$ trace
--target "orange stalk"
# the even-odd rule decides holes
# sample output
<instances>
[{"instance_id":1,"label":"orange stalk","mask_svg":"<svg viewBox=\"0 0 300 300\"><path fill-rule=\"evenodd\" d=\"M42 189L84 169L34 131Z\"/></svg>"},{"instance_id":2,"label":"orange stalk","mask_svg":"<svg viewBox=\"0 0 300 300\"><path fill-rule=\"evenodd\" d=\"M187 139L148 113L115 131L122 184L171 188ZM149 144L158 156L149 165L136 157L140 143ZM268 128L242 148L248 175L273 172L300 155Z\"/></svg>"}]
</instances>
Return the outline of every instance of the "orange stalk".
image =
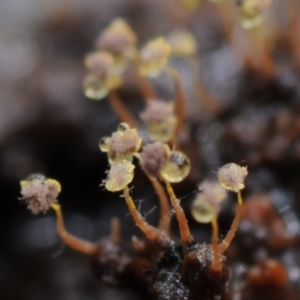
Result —
<instances>
[{"instance_id":1,"label":"orange stalk","mask_svg":"<svg viewBox=\"0 0 300 300\"><path fill-rule=\"evenodd\" d=\"M117 218L113 218L111 221L111 227L110 238L113 242L117 243L117 244L121 242L121 233L120 220Z\"/></svg>"},{"instance_id":2,"label":"orange stalk","mask_svg":"<svg viewBox=\"0 0 300 300\"><path fill-rule=\"evenodd\" d=\"M211 223L212 225L212 236L213 254L214 258L213 259L212 268L217 271L221 270L222 267L221 260L220 250L218 245L219 227L218 229L217 218L213 219Z\"/></svg>"},{"instance_id":3,"label":"orange stalk","mask_svg":"<svg viewBox=\"0 0 300 300\"><path fill-rule=\"evenodd\" d=\"M157 99L157 95L153 87L152 87L150 82L149 79L146 78L141 76L140 74L137 74L137 78L138 84L142 93L143 96L146 101L150 101L156 99Z\"/></svg>"},{"instance_id":4,"label":"orange stalk","mask_svg":"<svg viewBox=\"0 0 300 300\"><path fill-rule=\"evenodd\" d=\"M155 240L159 238L161 234L161 231L160 231L156 228L150 225L145 221L140 213L136 208L135 204L130 196L128 187L126 186L124 189L124 195L126 203L133 218L136 224L142 231L145 235L147 239L151 240Z\"/></svg>"},{"instance_id":5,"label":"orange stalk","mask_svg":"<svg viewBox=\"0 0 300 300\"><path fill-rule=\"evenodd\" d=\"M140 89L145 100L147 101L157 99L157 95L148 78L144 77L140 75L138 67L139 65L139 57L137 56L135 56L134 61L136 78Z\"/></svg>"},{"instance_id":6,"label":"orange stalk","mask_svg":"<svg viewBox=\"0 0 300 300\"><path fill-rule=\"evenodd\" d=\"M225 0L225 1L220 2L214 4L214 7L219 15L219 16L224 34L228 42L229 41L230 41L234 26L236 22L235 18L235 14L233 6L230 2Z\"/></svg>"},{"instance_id":7,"label":"orange stalk","mask_svg":"<svg viewBox=\"0 0 300 300\"><path fill-rule=\"evenodd\" d=\"M138 127L138 124L136 120L126 107L124 105L118 95L115 91L110 91L109 96L109 100L112 107L121 121L124 122L125 122L131 127Z\"/></svg>"},{"instance_id":8,"label":"orange stalk","mask_svg":"<svg viewBox=\"0 0 300 300\"><path fill-rule=\"evenodd\" d=\"M166 187L173 207L179 224L179 228L182 244L187 244L193 241L193 238L190 232L190 231L186 217L182 208L179 201L178 200L175 195L173 189L171 185L168 181L165 180Z\"/></svg>"},{"instance_id":9,"label":"orange stalk","mask_svg":"<svg viewBox=\"0 0 300 300\"><path fill-rule=\"evenodd\" d=\"M166 71L172 79L174 84L175 96L176 97L175 102L175 115L177 116L178 122L177 126L177 130L180 130L184 128L184 124L186 116L186 106L187 100L183 89L182 86L180 78L177 72L172 68L166 65L165 69Z\"/></svg>"},{"instance_id":10,"label":"orange stalk","mask_svg":"<svg viewBox=\"0 0 300 300\"><path fill-rule=\"evenodd\" d=\"M235 217L232 223L231 227L229 231L225 237L222 242L219 246L219 250L221 254L225 252L228 248L232 241L234 237L239 224L241 219L242 211L243 206L239 204L237 208L236 216Z\"/></svg>"},{"instance_id":11,"label":"orange stalk","mask_svg":"<svg viewBox=\"0 0 300 300\"><path fill-rule=\"evenodd\" d=\"M92 255L96 253L98 248L96 244L86 241L80 239L70 234L66 231L60 205L56 203L52 203L54 204L51 204L51 208L55 211L57 219L57 231L64 243L74 250L91 256Z\"/></svg>"},{"instance_id":12,"label":"orange stalk","mask_svg":"<svg viewBox=\"0 0 300 300\"><path fill-rule=\"evenodd\" d=\"M216 114L220 111L222 107L220 103L216 98L212 96L205 86L203 85L201 81L199 81L195 87L197 98L198 98L200 103L204 109L211 113L215 115Z\"/></svg>"},{"instance_id":13,"label":"orange stalk","mask_svg":"<svg viewBox=\"0 0 300 300\"><path fill-rule=\"evenodd\" d=\"M256 69L260 70L264 74L267 76L272 76L275 71L275 67L273 58L271 52L270 46L270 42L264 31L263 25L259 27L248 30L248 36L250 44L249 50L247 54L251 65Z\"/></svg>"},{"instance_id":14,"label":"orange stalk","mask_svg":"<svg viewBox=\"0 0 300 300\"><path fill-rule=\"evenodd\" d=\"M289 0L288 3L288 14L290 17L288 36L289 36L291 48L292 48L292 52L294 57L295 64L299 69L300 67L300 24L299 9L300 9L299 5L299 1L295 0Z\"/></svg>"},{"instance_id":15,"label":"orange stalk","mask_svg":"<svg viewBox=\"0 0 300 300\"><path fill-rule=\"evenodd\" d=\"M159 228L165 232L169 237L170 231L170 207L168 198L166 193L161 184L157 179L157 178L151 176L147 175L151 182L158 196L160 204L160 215Z\"/></svg>"}]
</instances>

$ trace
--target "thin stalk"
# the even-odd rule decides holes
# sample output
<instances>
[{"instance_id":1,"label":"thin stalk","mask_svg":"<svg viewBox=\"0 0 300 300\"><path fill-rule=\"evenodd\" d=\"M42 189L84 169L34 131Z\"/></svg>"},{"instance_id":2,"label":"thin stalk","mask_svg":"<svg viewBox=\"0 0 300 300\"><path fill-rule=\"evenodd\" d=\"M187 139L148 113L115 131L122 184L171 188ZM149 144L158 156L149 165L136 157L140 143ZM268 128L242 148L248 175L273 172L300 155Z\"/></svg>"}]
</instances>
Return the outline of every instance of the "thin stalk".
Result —
<instances>
[{"instance_id":1,"label":"thin stalk","mask_svg":"<svg viewBox=\"0 0 300 300\"><path fill-rule=\"evenodd\" d=\"M142 231L149 240L154 240L158 239L161 234L161 232L156 228L150 225L145 221L140 213L136 208L135 204L130 196L128 187L127 185L124 189L124 195L126 203L133 218L136 224Z\"/></svg>"},{"instance_id":2,"label":"thin stalk","mask_svg":"<svg viewBox=\"0 0 300 300\"><path fill-rule=\"evenodd\" d=\"M121 121L124 122L126 122L131 127L137 128L138 126L138 124L136 120L132 114L130 112L124 105L118 95L115 91L110 91L109 96L109 100L112 107Z\"/></svg>"},{"instance_id":3,"label":"thin stalk","mask_svg":"<svg viewBox=\"0 0 300 300\"><path fill-rule=\"evenodd\" d=\"M166 193L163 187L160 182L156 178L151 176L146 173L154 188L157 195L159 199L160 205L160 212L159 229L163 230L169 237L170 233L170 207L168 198Z\"/></svg>"},{"instance_id":4,"label":"thin stalk","mask_svg":"<svg viewBox=\"0 0 300 300\"><path fill-rule=\"evenodd\" d=\"M236 21L235 18L235 14L232 3L229 2L231 1L224 0L224 1L216 3L214 3L214 6L219 16L224 34L228 42L229 41L230 41L234 26Z\"/></svg>"},{"instance_id":5,"label":"thin stalk","mask_svg":"<svg viewBox=\"0 0 300 300\"><path fill-rule=\"evenodd\" d=\"M160 212L159 229L163 230L167 235L168 236L170 236L170 207L168 197L162 185L158 180L156 177L150 175L144 170L143 170L146 175L149 179L159 199L160 208ZM134 156L140 161L141 161L141 156L137 152Z\"/></svg>"},{"instance_id":6,"label":"thin stalk","mask_svg":"<svg viewBox=\"0 0 300 300\"><path fill-rule=\"evenodd\" d=\"M79 239L79 238L75 237L66 231L60 205L56 203L52 203L54 204L51 204L51 208L55 211L57 219L57 231L64 243L74 250L91 256L95 254L97 251L97 245L93 243Z\"/></svg>"},{"instance_id":7,"label":"thin stalk","mask_svg":"<svg viewBox=\"0 0 300 300\"><path fill-rule=\"evenodd\" d=\"M247 58L254 69L259 69L263 73L268 76L274 75L275 69L274 61L272 57L270 46L270 42L264 31L263 25L255 28L248 30L248 37L250 45L248 53Z\"/></svg>"},{"instance_id":8,"label":"thin stalk","mask_svg":"<svg viewBox=\"0 0 300 300\"><path fill-rule=\"evenodd\" d=\"M216 115L222 108L222 107L219 100L214 97L206 87L203 82L203 81L200 70L201 70L201 64L199 63L200 59L197 55L195 55L189 59L189 63L191 68L192 68L196 78L200 78L193 85L193 90L195 93L196 97L200 104L203 109L214 115Z\"/></svg>"},{"instance_id":9,"label":"thin stalk","mask_svg":"<svg viewBox=\"0 0 300 300\"><path fill-rule=\"evenodd\" d=\"M218 227L217 218L216 218L211 221L212 228L212 236L213 254L214 258L213 259L212 268L217 271L221 270L222 267L221 260L220 252L218 244L219 229Z\"/></svg>"},{"instance_id":10,"label":"thin stalk","mask_svg":"<svg viewBox=\"0 0 300 300\"><path fill-rule=\"evenodd\" d=\"M111 228L110 239L117 244L119 244L121 241L121 233L120 220L117 218L113 218L111 221Z\"/></svg>"},{"instance_id":11,"label":"thin stalk","mask_svg":"<svg viewBox=\"0 0 300 300\"><path fill-rule=\"evenodd\" d=\"M165 182L168 194L169 194L171 202L175 212L179 225L179 229L182 243L187 244L193 241L193 238L190 232L190 231L186 217L182 208L179 201L178 201L171 185L167 180L163 181Z\"/></svg>"},{"instance_id":12,"label":"thin stalk","mask_svg":"<svg viewBox=\"0 0 300 300\"><path fill-rule=\"evenodd\" d=\"M175 100L175 116L176 114L178 120L177 127L177 132L182 129L184 128L184 124L186 116L186 105L187 101L184 90L183 90L181 81L179 76L177 72L172 68L166 65L165 69L173 81L174 85L175 95L176 99Z\"/></svg>"},{"instance_id":13,"label":"thin stalk","mask_svg":"<svg viewBox=\"0 0 300 300\"><path fill-rule=\"evenodd\" d=\"M242 198L241 191L240 189L237 193L238 203L240 205L242 205L243 201Z\"/></svg>"},{"instance_id":14,"label":"thin stalk","mask_svg":"<svg viewBox=\"0 0 300 300\"><path fill-rule=\"evenodd\" d=\"M139 66L139 57L136 55L135 54L134 61L135 71L137 82L144 98L144 100L149 101L157 99L157 95L148 78L141 76L141 75L138 68Z\"/></svg>"},{"instance_id":15,"label":"thin stalk","mask_svg":"<svg viewBox=\"0 0 300 300\"><path fill-rule=\"evenodd\" d=\"M143 96L146 101L149 101L157 99L157 95L149 80L145 77L141 76L137 70L137 81Z\"/></svg>"},{"instance_id":16,"label":"thin stalk","mask_svg":"<svg viewBox=\"0 0 300 300\"><path fill-rule=\"evenodd\" d=\"M209 112L215 115L220 111L222 107L219 101L214 97L213 97L201 81L199 81L195 87L197 97L202 107Z\"/></svg>"},{"instance_id":17,"label":"thin stalk","mask_svg":"<svg viewBox=\"0 0 300 300\"><path fill-rule=\"evenodd\" d=\"M289 37L295 64L299 69L300 67L300 27L299 6L299 1L295 0L289 0L288 3L288 15L290 16L289 29L288 35Z\"/></svg>"},{"instance_id":18,"label":"thin stalk","mask_svg":"<svg viewBox=\"0 0 300 300\"><path fill-rule=\"evenodd\" d=\"M221 254L225 252L228 248L232 241L234 237L239 224L241 219L242 211L243 206L239 204L237 208L236 216L235 217L232 223L231 227L229 231L225 237L222 242L219 246L219 250Z\"/></svg>"}]
</instances>

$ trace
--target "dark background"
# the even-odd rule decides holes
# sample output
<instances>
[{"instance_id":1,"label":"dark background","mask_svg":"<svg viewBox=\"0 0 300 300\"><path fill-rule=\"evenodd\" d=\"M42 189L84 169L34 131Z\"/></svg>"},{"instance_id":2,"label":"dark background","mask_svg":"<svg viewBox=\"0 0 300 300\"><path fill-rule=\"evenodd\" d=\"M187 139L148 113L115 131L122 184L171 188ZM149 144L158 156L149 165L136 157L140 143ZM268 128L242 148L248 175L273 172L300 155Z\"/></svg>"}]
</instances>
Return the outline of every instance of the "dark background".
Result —
<instances>
[{"instance_id":1,"label":"dark background","mask_svg":"<svg viewBox=\"0 0 300 300\"><path fill-rule=\"evenodd\" d=\"M108 164L105 155L98 150L98 139L113 132L119 122L106 99L96 102L85 98L82 89L82 81L86 72L83 65L83 56L93 49L94 41L103 28L116 16L123 16L136 31L141 44L150 38L167 33L176 26L190 28L196 36L203 68L201 72L204 82L221 103L222 111L217 116L202 109L190 88L191 82L198 76L190 71L190 65L181 61L173 61L174 66L179 69L189 98L188 109L188 119L192 142L185 150L192 155L193 167L192 176L185 185L177 186L178 196L188 200L182 205L187 208L200 180L207 176L211 178L222 164L231 161L248 164L250 171L246 194L257 193L279 193L284 198L275 202L280 206L285 204L298 215L299 207L299 134L290 142L280 139L299 119L300 84L298 74L279 49L279 60L284 67L277 72L275 80L265 80L255 73L249 75L234 56L225 41L216 11L208 4L191 17L170 1L114 0L62 1L28 0L5 0L0 3L0 183L1 190L0 231L0 300L71 299L134 299L135 295L104 287L91 275L88 258L64 247L56 233L54 216L52 212L46 215L33 216L20 201L19 181L34 172L41 172L60 181L62 185L62 192L59 198L69 231L85 239L95 241L109 234L110 220L114 215L123 220L122 227L125 243L129 243L132 233L139 235L119 195L106 192L99 186L104 178ZM152 210L157 204L154 192L143 174L138 170L134 184L134 199L141 200L141 210L146 213ZM121 90L121 96L136 115L144 105L135 82L129 77L127 86ZM229 204L221 215L221 232L227 232L233 213ZM163 78L155 84L161 94L169 98L172 94L169 79ZM197 225L194 231L200 241L209 241L209 232L205 226ZM158 207L146 218L152 223L156 223ZM281 119L285 125L283 133L277 125ZM263 134L258 130L259 124L263 124Z\"/></svg>"}]
</instances>

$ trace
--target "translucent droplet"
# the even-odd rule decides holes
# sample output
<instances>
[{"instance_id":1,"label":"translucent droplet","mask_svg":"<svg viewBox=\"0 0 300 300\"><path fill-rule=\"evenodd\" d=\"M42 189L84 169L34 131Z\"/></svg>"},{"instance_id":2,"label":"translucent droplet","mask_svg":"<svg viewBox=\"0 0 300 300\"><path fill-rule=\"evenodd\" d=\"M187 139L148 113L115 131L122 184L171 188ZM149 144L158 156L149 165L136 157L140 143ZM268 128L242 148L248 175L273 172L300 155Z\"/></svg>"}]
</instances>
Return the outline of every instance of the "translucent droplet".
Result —
<instances>
[{"instance_id":1,"label":"translucent droplet","mask_svg":"<svg viewBox=\"0 0 300 300\"><path fill-rule=\"evenodd\" d=\"M109 91L107 87L104 84L104 83L99 80L98 77L92 74L88 74L85 78L83 84L84 92L87 97L94 100L100 100L106 96L107 96Z\"/></svg>"},{"instance_id":2,"label":"translucent droplet","mask_svg":"<svg viewBox=\"0 0 300 300\"><path fill-rule=\"evenodd\" d=\"M57 192L55 193L60 193L61 191L61 186L60 184L57 180L49 178L49 179L46 180L44 184L50 186L51 186L51 190Z\"/></svg>"},{"instance_id":3,"label":"translucent droplet","mask_svg":"<svg viewBox=\"0 0 300 300\"><path fill-rule=\"evenodd\" d=\"M160 171L161 176L166 180L171 183L179 182L183 180L188 174L191 168L190 161L187 157L186 155L181 152L177 151L171 151L167 161Z\"/></svg>"},{"instance_id":4,"label":"translucent droplet","mask_svg":"<svg viewBox=\"0 0 300 300\"><path fill-rule=\"evenodd\" d=\"M199 194L192 204L191 212L194 219L198 222L203 223L208 223L213 221L217 216L219 212L219 208L218 207L214 202L210 202L206 200L206 198L203 194Z\"/></svg>"},{"instance_id":5,"label":"translucent droplet","mask_svg":"<svg viewBox=\"0 0 300 300\"><path fill-rule=\"evenodd\" d=\"M172 124L168 122L159 122L155 123L149 123L147 127L149 135L151 141L157 142L161 142L165 143L170 141L174 138L176 126L175 122Z\"/></svg>"},{"instance_id":6,"label":"translucent droplet","mask_svg":"<svg viewBox=\"0 0 300 300\"><path fill-rule=\"evenodd\" d=\"M120 132L124 132L130 129L130 127L127 123L123 122L124 123L120 123L118 126L117 130Z\"/></svg>"},{"instance_id":7,"label":"translucent droplet","mask_svg":"<svg viewBox=\"0 0 300 300\"><path fill-rule=\"evenodd\" d=\"M41 182L45 182L46 178L46 176L40 173L34 173L30 175L25 179L28 181L30 181L37 180Z\"/></svg>"},{"instance_id":8,"label":"translucent droplet","mask_svg":"<svg viewBox=\"0 0 300 300\"><path fill-rule=\"evenodd\" d=\"M104 137L100 139L99 143L99 147L102 152L107 152L109 151L111 138L109 137Z\"/></svg>"}]
</instances>

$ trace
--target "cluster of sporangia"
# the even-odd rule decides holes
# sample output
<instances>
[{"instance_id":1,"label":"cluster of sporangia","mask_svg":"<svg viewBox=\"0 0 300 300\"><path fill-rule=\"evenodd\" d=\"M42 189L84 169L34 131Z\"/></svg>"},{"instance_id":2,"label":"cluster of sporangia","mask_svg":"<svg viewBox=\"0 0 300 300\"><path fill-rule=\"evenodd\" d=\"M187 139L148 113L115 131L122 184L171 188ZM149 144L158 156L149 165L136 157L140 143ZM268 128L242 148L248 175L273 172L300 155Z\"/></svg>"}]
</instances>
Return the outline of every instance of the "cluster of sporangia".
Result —
<instances>
[{"instance_id":1,"label":"cluster of sporangia","mask_svg":"<svg viewBox=\"0 0 300 300\"><path fill-rule=\"evenodd\" d=\"M101 98L108 93L115 100L115 95L111 94L122 82L122 76L130 60L134 62L139 70L139 80L146 76L152 76L164 69L172 76L175 88L175 103L167 103L161 100L154 100L148 96L153 94L146 81L140 81L149 107L140 115L147 124L150 142L143 145L137 129L131 125L136 122L125 108L121 106L119 101L112 103L122 121L130 120L131 124L123 122L111 136L102 138L99 144L101 151L107 153L109 164L108 176L104 183L106 189L112 192L123 192L126 203L135 223L145 235L146 240L142 242L133 237L134 252L125 250L121 245L118 222L114 221L111 238L96 244L78 239L66 231L60 206L56 201L61 189L60 183L53 179L47 179L40 175L31 177L21 182L22 199L28 204L28 208L35 214L46 211L51 207L56 212L58 233L66 244L76 250L92 257L98 273L103 281L112 284L130 285L137 280L149 295L153 295L154 299L222 299L226 293L225 288L229 273L225 265L224 253L232 241L240 220L242 205L241 191L244 187L244 180L247 174L247 168L230 162L218 170L218 182L205 181L199 186L200 191L192 205L192 214L196 221L203 223L212 223L212 245L196 243L190 231L184 211L175 195L171 184L180 182L188 176L191 166L189 158L181 151L172 150L169 145L176 143L176 135L180 129L181 122L179 112L184 99L179 79L175 71L166 65L172 46L162 38L151 41L138 53L135 48L136 38L133 32L123 20L117 19L101 35L97 43L97 51L87 56L85 63L90 72L84 83L86 95L93 98ZM136 207L129 190L128 186L134 179L135 160L139 161L141 167L149 179L158 196L160 203L160 216L158 228L148 224ZM218 226L217 219L222 201L226 199L226 190L237 193L238 208L230 230L223 240L219 242ZM186 39L185 47L180 48L181 43L176 42L178 47L172 47L181 55L191 55L194 51L193 39L182 33L177 40ZM169 199L179 225L180 242L174 241L171 236L170 227L171 210ZM177 39L173 35L173 42Z\"/></svg>"}]
</instances>

